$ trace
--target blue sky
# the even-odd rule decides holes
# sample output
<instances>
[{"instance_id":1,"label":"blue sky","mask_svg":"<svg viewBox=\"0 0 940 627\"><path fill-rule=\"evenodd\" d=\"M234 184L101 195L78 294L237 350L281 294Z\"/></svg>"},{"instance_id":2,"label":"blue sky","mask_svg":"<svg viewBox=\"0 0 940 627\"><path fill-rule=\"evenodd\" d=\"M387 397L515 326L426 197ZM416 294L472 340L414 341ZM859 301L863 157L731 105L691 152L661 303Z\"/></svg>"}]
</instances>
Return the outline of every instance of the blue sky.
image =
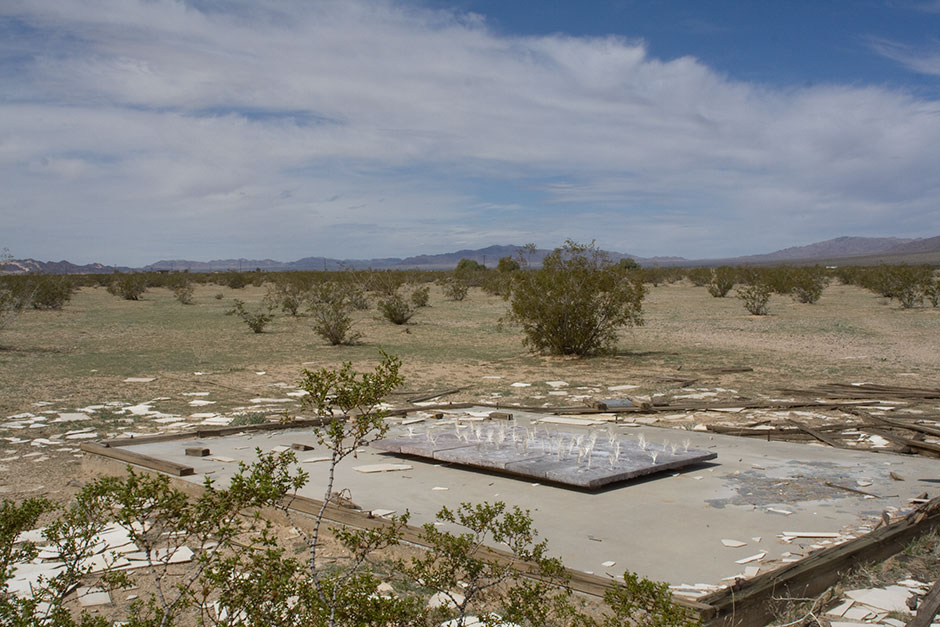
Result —
<instances>
[{"instance_id":1,"label":"blue sky","mask_svg":"<svg viewBox=\"0 0 940 627\"><path fill-rule=\"evenodd\" d=\"M159 259L387 257L529 242L550 248L569 238L636 255L702 258L759 253L844 235L930 237L940 232L940 0L733 2L438 0L338 1L7 0L0 4L0 243L16 257L141 266Z\"/></svg>"}]
</instances>

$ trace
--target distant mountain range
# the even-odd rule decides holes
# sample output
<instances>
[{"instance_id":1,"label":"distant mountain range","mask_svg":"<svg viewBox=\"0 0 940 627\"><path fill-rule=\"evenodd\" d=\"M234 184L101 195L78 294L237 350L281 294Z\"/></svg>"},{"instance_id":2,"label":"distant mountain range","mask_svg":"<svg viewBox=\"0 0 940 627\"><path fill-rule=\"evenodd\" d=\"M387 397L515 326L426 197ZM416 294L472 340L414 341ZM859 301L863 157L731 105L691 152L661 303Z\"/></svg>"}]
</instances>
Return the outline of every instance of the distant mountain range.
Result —
<instances>
[{"instance_id":1,"label":"distant mountain range","mask_svg":"<svg viewBox=\"0 0 940 627\"><path fill-rule=\"evenodd\" d=\"M515 257L523 247L512 245L503 246L495 245L486 248L400 258L356 259L341 260L323 257L309 257L287 262L268 259L229 259L208 261L174 260L162 260L141 268L116 267L99 264L77 265L67 261L43 262L30 259L8 261L0 267L0 273L47 273L51 274L110 273L116 270L216 272L230 270L252 271L256 269L267 271L362 269L425 269L430 270L453 269L462 258L471 259L489 267L495 267L500 258L508 256ZM940 236L928 238L893 238L840 237L803 246L788 248L765 254L719 259L702 259L692 260L680 257L657 257L645 258L618 252L609 252L612 259L631 258L643 266L679 266L790 263L925 263L940 264ZM529 260L534 265L539 265L549 250L538 248Z\"/></svg>"}]
</instances>

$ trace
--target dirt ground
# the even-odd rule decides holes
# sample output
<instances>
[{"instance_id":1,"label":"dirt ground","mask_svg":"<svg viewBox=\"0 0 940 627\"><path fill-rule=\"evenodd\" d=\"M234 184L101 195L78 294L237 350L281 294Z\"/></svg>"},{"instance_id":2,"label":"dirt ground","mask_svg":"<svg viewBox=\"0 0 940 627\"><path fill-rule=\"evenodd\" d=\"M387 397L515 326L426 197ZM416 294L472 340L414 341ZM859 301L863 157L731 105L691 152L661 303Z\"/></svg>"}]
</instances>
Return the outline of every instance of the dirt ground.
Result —
<instances>
[{"instance_id":1,"label":"dirt ground","mask_svg":"<svg viewBox=\"0 0 940 627\"><path fill-rule=\"evenodd\" d=\"M442 400L570 407L626 393L643 398L700 398L713 400L780 397L780 388L799 388L830 382L867 382L913 387L938 387L940 310L927 307L908 310L854 286L831 285L817 304L805 305L775 294L768 316L748 316L737 298L714 298L685 282L651 288L644 305L645 326L623 329L617 354L585 359L533 355L523 347L518 329L498 324L508 305L501 299L474 289L464 302L447 301L435 286L429 307L421 309L408 325L396 326L380 319L374 309L355 313L362 343L349 347L329 347L313 332L310 318L279 316L264 334L254 334L236 317L223 315L235 298L259 304L265 289L198 286L194 306L180 305L168 290L152 289L138 302L118 300L101 288L83 288L62 311L27 311L0 335L0 494L13 499L41 493L59 500L70 497L80 460L79 444L85 439L185 429L187 424L223 424L226 419L261 420L266 416L302 414L300 398L292 395L304 368L334 367L347 360L364 369L378 362L380 349L402 357L406 386L392 397L393 404L426 392L461 388ZM719 372L736 366L745 372ZM563 380L564 388L547 384ZM937 412L929 403L922 411Z\"/></svg>"},{"instance_id":2,"label":"dirt ground","mask_svg":"<svg viewBox=\"0 0 940 627\"><path fill-rule=\"evenodd\" d=\"M786 398L785 389L810 387L826 383L870 383L911 387L940 388L940 309L901 307L854 286L831 285L817 304L805 305L774 295L768 316L750 316L736 297L715 298L685 282L653 287L644 303L645 326L622 330L617 353L585 359L533 355L523 347L519 330L499 323L508 306L503 300L474 289L464 302L447 301L436 286L431 291L431 306L420 310L409 325L396 326L378 318L375 309L355 313L361 344L347 347L328 347L313 331L309 317L278 316L264 334L252 334L238 318L224 315L236 297L254 306L264 297L264 288L234 289L197 285L194 306L180 305L168 290L152 289L138 302L118 300L103 289L83 288L61 312L28 311L0 333L0 498L43 496L64 504L91 478L82 474L80 442L124 435L183 432L195 425L237 424L305 414L297 388L303 368L335 367L347 360L364 370L378 362L380 349L401 357L406 384L389 399L393 405L430 392L460 388L440 400L554 407L586 405L595 400L629 396L661 403L727 401ZM761 416L750 412L717 414L687 413L655 418L671 427L691 428L699 422L752 423ZM937 400L909 404L904 410L935 419L940 413Z\"/></svg>"}]
</instances>

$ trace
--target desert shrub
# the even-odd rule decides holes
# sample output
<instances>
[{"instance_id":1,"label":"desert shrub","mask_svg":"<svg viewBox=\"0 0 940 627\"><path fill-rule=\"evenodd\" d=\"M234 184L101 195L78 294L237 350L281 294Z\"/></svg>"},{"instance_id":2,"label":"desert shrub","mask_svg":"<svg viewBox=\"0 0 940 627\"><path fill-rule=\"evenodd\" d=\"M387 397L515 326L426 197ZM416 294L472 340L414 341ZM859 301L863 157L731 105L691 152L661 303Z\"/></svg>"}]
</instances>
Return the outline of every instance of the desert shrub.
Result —
<instances>
[{"instance_id":1,"label":"desert shrub","mask_svg":"<svg viewBox=\"0 0 940 627\"><path fill-rule=\"evenodd\" d=\"M0 276L0 330L14 321L30 303L33 296L33 285L22 276Z\"/></svg>"},{"instance_id":2,"label":"desert shrub","mask_svg":"<svg viewBox=\"0 0 940 627\"><path fill-rule=\"evenodd\" d=\"M310 287L301 277L291 276L280 276L268 288L265 299L271 306L280 308L283 312L296 317L299 312L311 298Z\"/></svg>"},{"instance_id":3,"label":"desert shrub","mask_svg":"<svg viewBox=\"0 0 940 627\"><path fill-rule=\"evenodd\" d=\"M124 273L116 272L112 280L107 289L108 292L125 300L137 301L146 292L147 286L147 281L145 276L141 273Z\"/></svg>"},{"instance_id":4,"label":"desert shrub","mask_svg":"<svg viewBox=\"0 0 940 627\"><path fill-rule=\"evenodd\" d=\"M222 300L224 297L224 293L220 292L217 292L214 296L215 299L218 300Z\"/></svg>"},{"instance_id":5,"label":"desert shrub","mask_svg":"<svg viewBox=\"0 0 940 627\"><path fill-rule=\"evenodd\" d=\"M702 267L697 267L695 268L690 268L685 271L685 276L695 287L702 287L707 285L711 279L712 273L711 269Z\"/></svg>"},{"instance_id":6,"label":"desert shrub","mask_svg":"<svg viewBox=\"0 0 940 627\"><path fill-rule=\"evenodd\" d=\"M940 278L934 278L927 286L925 290L925 297L931 304L934 308L940 306Z\"/></svg>"},{"instance_id":7,"label":"desert shrub","mask_svg":"<svg viewBox=\"0 0 940 627\"><path fill-rule=\"evenodd\" d=\"M519 262L510 256L499 258L496 269L500 273L511 273L520 270L521 266Z\"/></svg>"},{"instance_id":8,"label":"desert shrub","mask_svg":"<svg viewBox=\"0 0 940 627\"><path fill-rule=\"evenodd\" d=\"M191 284L187 283L186 284L178 285L171 288L176 299L183 305L193 305L194 289Z\"/></svg>"},{"instance_id":9,"label":"desert shrub","mask_svg":"<svg viewBox=\"0 0 940 627\"><path fill-rule=\"evenodd\" d=\"M177 301L184 305L188 305L193 304L194 289L191 283L190 275L186 272L170 274L167 282L167 286L173 293Z\"/></svg>"},{"instance_id":10,"label":"desert shrub","mask_svg":"<svg viewBox=\"0 0 940 627\"><path fill-rule=\"evenodd\" d=\"M38 275L29 278L34 285L31 304L34 309L45 310L61 310L71 299L74 287L70 278L62 275Z\"/></svg>"},{"instance_id":11,"label":"desert shrub","mask_svg":"<svg viewBox=\"0 0 940 627\"><path fill-rule=\"evenodd\" d=\"M394 324L399 325L405 324L413 317L416 312L416 307L399 292L395 293L379 300L377 306L383 317Z\"/></svg>"},{"instance_id":12,"label":"desert shrub","mask_svg":"<svg viewBox=\"0 0 940 627\"><path fill-rule=\"evenodd\" d=\"M707 290L713 297L720 298L725 297L734 286L737 279L737 272L734 268L727 266L721 266L711 269L709 280L706 286Z\"/></svg>"},{"instance_id":13,"label":"desert shrub","mask_svg":"<svg viewBox=\"0 0 940 627\"><path fill-rule=\"evenodd\" d=\"M264 329L268 323L272 321L274 317L269 306L263 304L260 309L253 311L246 308L244 302L235 298L233 308L225 314L228 315L236 315L244 321L251 331L257 334L263 333Z\"/></svg>"},{"instance_id":14,"label":"desert shrub","mask_svg":"<svg viewBox=\"0 0 940 627\"><path fill-rule=\"evenodd\" d=\"M458 262L455 269L455 273L467 275L480 271L486 270L485 266L474 260L466 258L462 258Z\"/></svg>"},{"instance_id":15,"label":"desert shrub","mask_svg":"<svg viewBox=\"0 0 940 627\"><path fill-rule=\"evenodd\" d=\"M604 613L602 624L606 627L618 627L628 624L652 627L680 627L697 625L698 621L692 611L674 603L667 583L656 582L643 578L627 570L623 576L624 584L616 583L605 591L604 601L613 614Z\"/></svg>"},{"instance_id":16,"label":"desert shrub","mask_svg":"<svg viewBox=\"0 0 940 627\"><path fill-rule=\"evenodd\" d=\"M790 288L790 292L796 300L802 303L811 304L818 301L828 281L825 271L819 266L792 268L789 276Z\"/></svg>"},{"instance_id":17,"label":"desert shrub","mask_svg":"<svg viewBox=\"0 0 940 627\"><path fill-rule=\"evenodd\" d=\"M422 286L420 287L415 287L410 294L411 303L418 308L429 306L429 298L430 290L429 286Z\"/></svg>"},{"instance_id":18,"label":"desert shrub","mask_svg":"<svg viewBox=\"0 0 940 627\"><path fill-rule=\"evenodd\" d=\"M772 292L771 288L766 284L758 282L747 285L736 290L737 297L742 300L745 308L751 314L760 316L768 314L768 305Z\"/></svg>"},{"instance_id":19,"label":"desert shrub","mask_svg":"<svg viewBox=\"0 0 940 627\"><path fill-rule=\"evenodd\" d=\"M311 302L309 309L314 319L314 329L317 334L332 345L340 345L353 344L362 336L358 333L351 333L353 322L350 314L354 306L352 294L355 290L353 286L335 281L328 281L314 285L310 292Z\"/></svg>"},{"instance_id":20,"label":"desert shrub","mask_svg":"<svg viewBox=\"0 0 940 627\"><path fill-rule=\"evenodd\" d=\"M226 286L233 289L241 289L251 283L252 279L248 274L232 270L216 274L215 282L219 285Z\"/></svg>"},{"instance_id":21,"label":"desert shrub","mask_svg":"<svg viewBox=\"0 0 940 627\"><path fill-rule=\"evenodd\" d=\"M630 271L637 270L641 269L641 265L632 258L628 257L623 257L617 262L617 266L622 270Z\"/></svg>"},{"instance_id":22,"label":"desert shrub","mask_svg":"<svg viewBox=\"0 0 940 627\"><path fill-rule=\"evenodd\" d=\"M365 284L368 290L376 293L381 297L389 297L397 293L401 287L405 284L405 276L401 271L387 270L385 271L370 271L365 279Z\"/></svg>"},{"instance_id":23,"label":"desert shrub","mask_svg":"<svg viewBox=\"0 0 940 627\"><path fill-rule=\"evenodd\" d=\"M611 263L609 257L593 244L583 245L568 240L563 247L557 248L545 257L541 269L514 272L510 296L510 310L506 320L520 324L525 336L524 343L535 350L558 354L584 355L611 350L615 347L618 329L624 326L642 324L642 301L647 291L641 280Z\"/></svg>"},{"instance_id":24,"label":"desert shrub","mask_svg":"<svg viewBox=\"0 0 940 627\"><path fill-rule=\"evenodd\" d=\"M454 301L463 301L469 293L469 284L458 276L454 276L444 281L442 287L444 295Z\"/></svg>"}]
</instances>

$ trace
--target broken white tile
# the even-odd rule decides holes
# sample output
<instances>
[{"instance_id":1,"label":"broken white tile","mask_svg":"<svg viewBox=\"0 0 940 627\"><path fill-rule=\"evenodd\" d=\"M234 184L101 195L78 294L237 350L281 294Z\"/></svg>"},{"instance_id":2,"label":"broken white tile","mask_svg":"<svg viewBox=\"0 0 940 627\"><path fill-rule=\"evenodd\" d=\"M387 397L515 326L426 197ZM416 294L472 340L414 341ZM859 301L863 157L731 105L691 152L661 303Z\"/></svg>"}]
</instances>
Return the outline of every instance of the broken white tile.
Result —
<instances>
[{"instance_id":1,"label":"broken white tile","mask_svg":"<svg viewBox=\"0 0 940 627\"><path fill-rule=\"evenodd\" d=\"M737 548L742 547L747 545L748 543L733 539L722 539L721 542L724 546L732 548Z\"/></svg>"},{"instance_id":2,"label":"broken white tile","mask_svg":"<svg viewBox=\"0 0 940 627\"><path fill-rule=\"evenodd\" d=\"M510 387L514 387L519 388L529 387L533 384L530 383L520 382L513 382Z\"/></svg>"},{"instance_id":3,"label":"broken white tile","mask_svg":"<svg viewBox=\"0 0 940 627\"><path fill-rule=\"evenodd\" d=\"M636 389L641 386L636 385L625 384L621 385L608 386L607 389L610 391L620 391Z\"/></svg>"},{"instance_id":4,"label":"broken white tile","mask_svg":"<svg viewBox=\"0 0 940 627\"><path fill-rule=\"evenodd\" d=\"M768 506L767 511L779 514L786 515L790 515L794 512L791 511L778 508L769 507Z\"/></svg>"},{"instance_id":5,"label":"broken white tile","mask_svg":"<svg viewBox=\"0 0 940 627\"><path fill-rule=\"evenodd\" d=\"M85 607L91 607L110 604L111 600L110 594L105 590L98 588L82 587L77 589L77 598L80 606Z\"/></svg>"},{"instance_id":6,"label":"broken white tile","mask_svg":"<svg viewBox=\"0 0 940 627\"><path fill-rule=\"evenodd\" d=\"M183 396L209 396L211 392L205 391L200 391L198 392L190 392L182 393Z\"/></svg>"},{"instance_id":7,"label":"broken white tile","mask_svg":"<svg viewBox=\"0 0 940 627\"><path fill-rule=\"evenodd\" d=\"M330 461L332 457L326 456L321 456L319 457L314 457L308 458L301 460L301 463L316 463Z\"/></svg>"},{"instance_id":8,"label":"broken white tile","mask_svg":"<svg viewBox=\"0 0 940 627\"><path fill-rule=\"evenodd\" d=\"M877 588L853 590L846 591L845 596L865 605L889 612L902 612L907 613L911 610L906 604L907 599L913 594L912 590L903 586L892 585L884 588Z\"/></svg>"},{"instance_id":9,"label":"broken white tile","mask_svg":"<svg viewBox=\"0 0 940 627\"><path fill-rule=\"evenodd\" d=\"M370 513L372 517L386 517L391 516L397 510L377 508L379 509L373 509Z\"/></svg>"},{"instance_id":10,"label":"broken white tile","mask_svg":"<svg viewBox=\"0 0 940 627\"><path fill-rule=\"evenodd\" d=\"M838 538L841 534L834 532L799 531L783 531L781 535L794 538L798 537L801 538Z\"/></svg>"},{"instance_id":11,"label":"broken white tile","mask_svg":"<svg viewBox=\"0 0 940 627\"><path fill-rule=\"evenodd\" d=\"M567 382L563 381L546 381L545 384L553 388L567 387L569 385Z\"/></svg>"},{"instance_id":12,"label":"broken white tile","mask_svg":"<svg viewBox=\"0 0 940 627\"><path fill-rule=\"evenodd\" d=\"M58 417L51 422L57 423L68 422L82 421L92 419L87 414L74 412L75 413L66 413L58 412Z\"/></svg>"},{"instance_id":13,"label":"broken white tile","mask_svg":"<svg viewBox=\"0 0 940 627\"><path fill-rule=\"evenodd\" d=\"M409 470L413 469L413 466L408 464L380 463L353 467L353 470L362 473L372 473L389 472Z\"/></svg>"},{"instance_id":14,"label":"broken white tile","mask_svg":"<svg viewBox=\"0 0 940 627\"><path fill-rule=\"evenodd\" d=\"M213 455L208 458L209 460L224 463L234 463L236 460L230 457L219 455Z\"/></svg>"},{"instance_id":15,"label":"broken white tile","mask_svg":"<svg viewBox=\"0 0 940 627\"><path fill-rule=\"evenodd\" d=\"M613 567L616 563L617 562L610 560L603 562L601 565L606 568Z\"/></svg>"},{"instance_id":16,"label":"broken white tile","mask_svg":"<svg viewBox=\"0 0 940 627\"><path fill-rule=\"evenodd\" d=\"M156 381L156 377L128 377L123 380L124 382L131 383L144 383Z\"/></svg>"},{"instance_id":17,"label":"broken white tile","mask_svg":"<svg viewBox=\"0 0 940 627\"><path fill-rule=\"evenodd\" d=\"M827 615L843 617L846 611L854 604L853 600L849 599L849 600L844 601L837 606L831 609L826 612Z\"/></svg>"},{"instance_id":18,"label":"broken white tile","mask_svg":"<svg viewBox=\"0 0 940 627\"><path fill-rule=\"evenodd\" d=\"M571 418L560 416L549 416L535 421L536 422L550 424L559 424L577 426L590 426L603 424L603 421L589 419Z\"/></svg>"},{"instance_id":19,"label":"broken white tile","mask_svg":"<svg viewBox=\"0 0 940 627\"><path fill-rule=\"evenodd\" d=\"M79 433L65 436L65 439L70 440L91 439L99 437L97 432L88 432L86 433Z\"/></svg>"},{"instance_id":20,"label":"broken white tile","mask_svg":"<svg viewBox=\"0 0 940 627\"><path fill-rule=\"evenodd\" d=\"M748 566L745 568L744 575L746 578L750 578L754 577L758 574L760 570L760 566Z\"/></svg>"},{"instance_id":21,"label":"broken white tile","mask_svg":"<svg viewBox=\"0 0 940 627\"><path fill-rule=\"evenodd\" d=\"M448 487L436 486L432 488L432 491L446 491L450 489Z\"/></svg>"},{"instance_id":22,"label":"broken white tile","mask_svg":"<svg viewBox=\"0 0 940 627\"><path fill-rule=\"evenodd\" d=\"M216 401L212 401L200 399L196 399L189 401L189 405L194 407L211 405L216 403Z\"/></svg>"},{"instance_id":23,"label":"broken white tile","mask_svg":"<svg viewBox=\"0 0 940 627\"><path fill-rule=\"evenodd\" d=\"M250 399L250 402L255 403L284 403L293 402L294 399L290 398L268 398L260 397L256 398Z\"/></svg>"},{"instance_id":24,"label":"broken white tile","mask_svg":"<svg viewBox=\"0 0 940 627\"><path fill-rule=\"evenodd\" d=\"M766 552L762 552L757 554L755 554L735 561L738 564L745 564L762 559L766 556Z\"/></svg>"}]
</instances>

